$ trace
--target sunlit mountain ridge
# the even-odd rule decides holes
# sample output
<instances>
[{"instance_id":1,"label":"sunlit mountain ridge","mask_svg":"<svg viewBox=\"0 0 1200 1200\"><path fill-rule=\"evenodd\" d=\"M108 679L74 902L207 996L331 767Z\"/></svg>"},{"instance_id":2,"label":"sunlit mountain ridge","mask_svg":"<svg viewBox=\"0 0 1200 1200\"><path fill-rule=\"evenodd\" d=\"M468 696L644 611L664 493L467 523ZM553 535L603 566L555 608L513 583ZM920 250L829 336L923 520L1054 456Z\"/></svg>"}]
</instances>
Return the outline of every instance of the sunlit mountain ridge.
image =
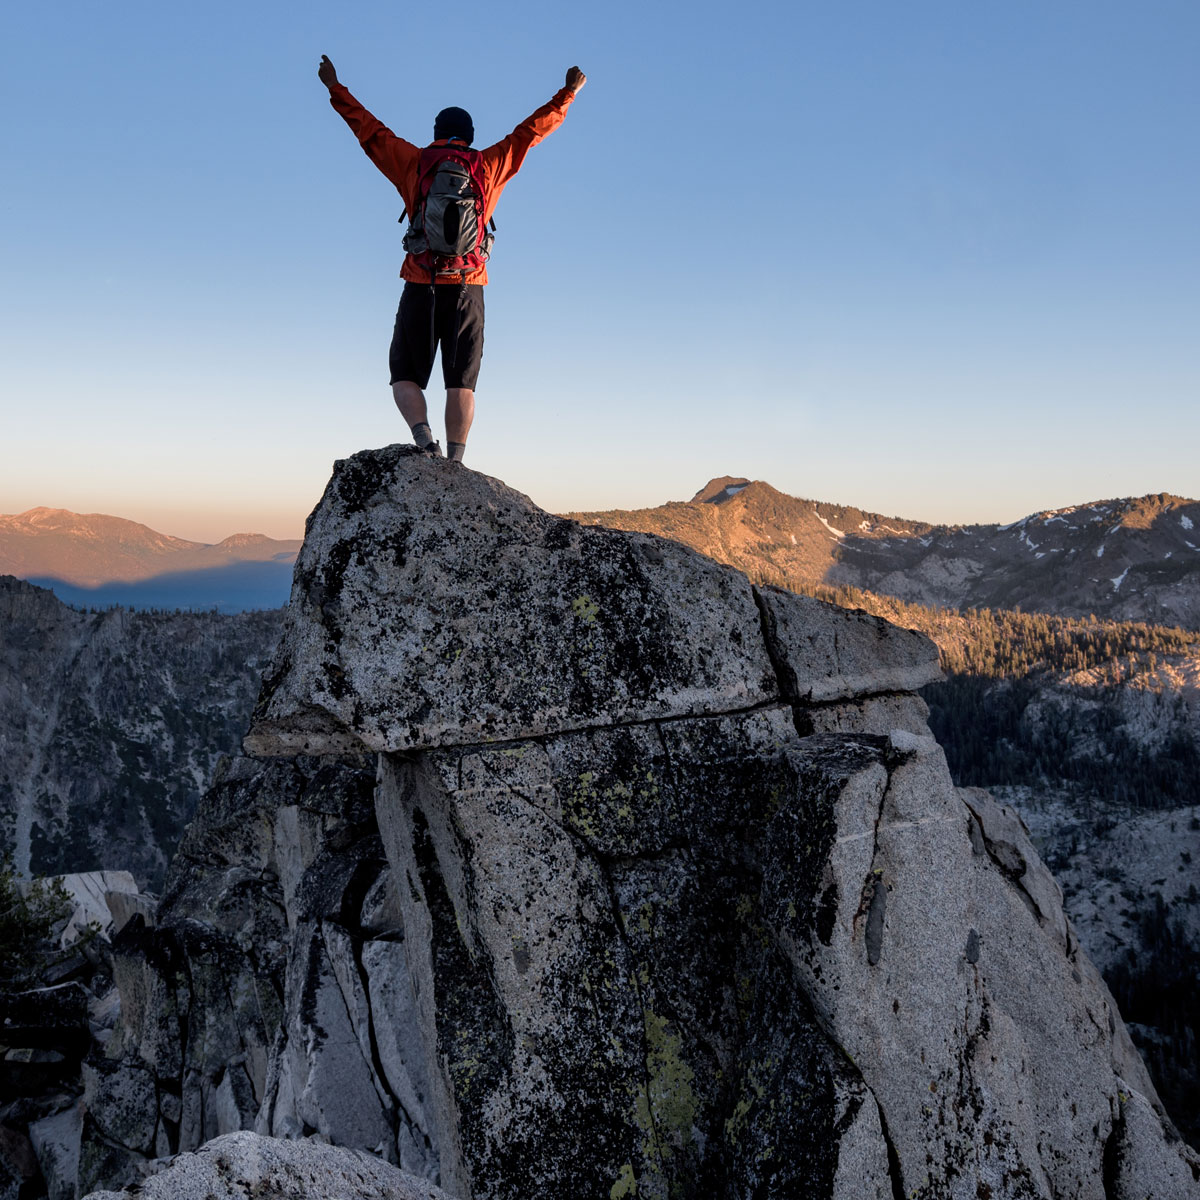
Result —
<instances>
[{"instance_id":1,"label":"sunlit mountain ridge","mask_svg":"<svg viewBox=\"0 0 1200 1200\"><path fill-rule=\"evenodd\" d=\"M174 537L133 521L105 514L79 514L63 509L40 507L15 515L0 515L0 572L21 578L52 577L80 587L142 580L166 571L194 570L226 565L232 561L279 561L284 555L293 560L301 544L300 540L275 540L258 533L237 533L211 545Z\"/></svg>"},{"instance_id":2,"label":"sunlit mountain ridge","mask_svg":"<svg viewBox=\"0 0 1200 1200\"><path fill-rule=\"evenodd\" d=\"M1200 502L1168 493L1102 500L1034 513L1010 524L940 525L787 495L765 482L726 475L712 480L691 499L645 509L566 513L585 523L650 532L680 541L759 580L801 587L856 587L926 605L963 609L983 607L1143 621L1200 630ZM115 516L39 508L0 518L0 571L51 588L66 602L86 606L261 608L282 606L287 600L292 566L301 542L238 532L213 545L181 539Z\"/></svg>"},{"instance_id":3,"label":"sunlit mountain ridge","mask_svg":"<svg viewBox=\"0 0 1200 1200\"><path fill-rule=\"evenodd\" d=\"M80 607L193 608L237 611L279 607L286 603L293 565L301 540L276 540L257 533L236 533L213 545L166 535L140 523L104 514L79 514L63 509L39 507L20 514L0 516L0 572L50 588L63 600Z\"/></svg>"},{"instance_id":4,"label":"sunlit mountain ridge","mask_svg":"<svg viewBox=\"0 0 1200 1200\"><path fill-rule=\"evenodd\" d=\"M921 604L962 609L988 607L1151 622L1200 629L1200 502L1166 493L1098 501L1032 514L1010 524L936 525L788 495L763 482L725 476L711 481L690 500L647 509L568 513L584 523L650 532L681 541L762 581L809 588L819 585L857 587Z\"/></svg>"}]
</instances>

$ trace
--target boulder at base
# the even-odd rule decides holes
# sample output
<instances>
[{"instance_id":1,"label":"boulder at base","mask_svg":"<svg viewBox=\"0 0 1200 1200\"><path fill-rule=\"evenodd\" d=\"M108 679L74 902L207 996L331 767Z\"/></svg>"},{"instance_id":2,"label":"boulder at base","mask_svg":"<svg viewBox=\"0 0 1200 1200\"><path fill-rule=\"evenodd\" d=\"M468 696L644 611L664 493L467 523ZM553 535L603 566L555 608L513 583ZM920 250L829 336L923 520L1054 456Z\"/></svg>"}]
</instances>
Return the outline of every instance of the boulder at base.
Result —
<instances>
[{"instance_id":1,"label":"boulder at base","mask_svg":"<svg viewBox=\"0 0 1200 1200\"><path fill-rule=\"evenodd\" d=\"M93 1191L85 1200L192 1200L331 1200L338 1197L356 1200L454 1200L436 1186L407 1174L367 1154L306 1139L286 1141L243 1131L220 1136L193 1153L177 1155L164 1169L124 1191Z\"/></svg>"}]
</instances>

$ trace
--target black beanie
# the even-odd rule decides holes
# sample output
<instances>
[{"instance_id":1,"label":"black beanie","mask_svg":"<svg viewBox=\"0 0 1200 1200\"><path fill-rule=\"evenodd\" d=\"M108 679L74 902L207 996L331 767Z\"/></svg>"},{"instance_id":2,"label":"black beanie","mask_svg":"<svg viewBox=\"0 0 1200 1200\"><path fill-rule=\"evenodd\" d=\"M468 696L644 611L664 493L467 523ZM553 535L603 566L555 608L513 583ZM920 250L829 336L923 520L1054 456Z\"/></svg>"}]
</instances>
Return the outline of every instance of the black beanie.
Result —
<instances>
[{"instance_id":1,"label":"black beanie","mask_svg":"<svg viewBox=\"0 0 1200 1200\"><path fill-rule=\"evenodd\" d=\"M458 138L470 145L474 138L474 129L471 115L465 110L458 107L448 107L438 112L434 127L434 140Z\"/></svg>"}]
</instances>

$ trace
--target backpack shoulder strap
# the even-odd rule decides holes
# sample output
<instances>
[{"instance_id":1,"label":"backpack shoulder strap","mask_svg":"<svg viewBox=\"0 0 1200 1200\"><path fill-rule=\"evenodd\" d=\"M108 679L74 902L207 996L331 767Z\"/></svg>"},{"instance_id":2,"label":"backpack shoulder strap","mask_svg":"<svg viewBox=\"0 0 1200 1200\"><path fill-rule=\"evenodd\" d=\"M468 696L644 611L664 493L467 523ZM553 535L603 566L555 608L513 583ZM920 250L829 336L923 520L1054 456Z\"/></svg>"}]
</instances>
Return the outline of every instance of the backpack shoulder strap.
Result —
<instances>
[{"instance_id":1,"label":"backpack shoulder strap","mask_svg":"<svg viewBox=\"0 0 1200 1200\"><path fill-rule=\"evenodd\" d=\"M445 156L443 152L445 147L434 145L430 145L421 150L418 162L418 184L417 193L419 198L423 200L428 193L433 176L436 172L438 166Z\"/></svg>"}]
</instances>

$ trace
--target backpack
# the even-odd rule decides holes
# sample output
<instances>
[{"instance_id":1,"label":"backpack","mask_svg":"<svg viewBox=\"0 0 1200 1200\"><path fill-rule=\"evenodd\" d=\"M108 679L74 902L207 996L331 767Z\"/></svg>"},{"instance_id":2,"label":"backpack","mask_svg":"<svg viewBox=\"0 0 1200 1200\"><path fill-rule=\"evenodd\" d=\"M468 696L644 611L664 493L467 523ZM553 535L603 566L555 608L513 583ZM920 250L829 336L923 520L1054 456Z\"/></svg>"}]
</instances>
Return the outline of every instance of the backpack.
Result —
<instances>
[{"instance_id":1,"label":"backpack","mask_svg":"<svg viewBox=\"0 0 1200 1200\"><path fill-rule=\"evenodd\" d=\"M494 220L489 227L484 220L484 190L481 151L454 145L433 145L421 150L418 171L418 202L403 240L404 248L422 268L430 272L430 284L438 274L458 272L464 281L467 275L483 266L489 258L494 238Z\"/></svg>"}]
</instances>

